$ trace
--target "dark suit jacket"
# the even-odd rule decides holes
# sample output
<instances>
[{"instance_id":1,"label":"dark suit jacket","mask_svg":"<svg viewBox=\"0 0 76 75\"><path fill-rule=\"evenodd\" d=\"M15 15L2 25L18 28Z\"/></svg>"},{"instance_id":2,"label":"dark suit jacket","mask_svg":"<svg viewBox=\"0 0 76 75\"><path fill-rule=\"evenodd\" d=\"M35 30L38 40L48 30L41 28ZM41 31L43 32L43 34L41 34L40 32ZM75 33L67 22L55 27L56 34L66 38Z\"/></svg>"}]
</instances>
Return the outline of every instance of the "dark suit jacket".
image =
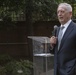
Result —
<instances>
[{"instance_id":1,"label":"dark suit jacket","mask_svg":"<svg viewBox=\"0 0 76 75\"><path fill-rule=\"evenodd\" d=\"M72 21L65 32L63 37L61 43L59 51L58 52L57 46L58 48L58 43L55 45L54 50L53 50L55 54L54 55L55 60L54 61L54 75L76 75L76 24ZM56 36L58 36L59 31L59 27L57 30ZM57 74L58 73L60 74Z\"/></svg>"}]
</instances>

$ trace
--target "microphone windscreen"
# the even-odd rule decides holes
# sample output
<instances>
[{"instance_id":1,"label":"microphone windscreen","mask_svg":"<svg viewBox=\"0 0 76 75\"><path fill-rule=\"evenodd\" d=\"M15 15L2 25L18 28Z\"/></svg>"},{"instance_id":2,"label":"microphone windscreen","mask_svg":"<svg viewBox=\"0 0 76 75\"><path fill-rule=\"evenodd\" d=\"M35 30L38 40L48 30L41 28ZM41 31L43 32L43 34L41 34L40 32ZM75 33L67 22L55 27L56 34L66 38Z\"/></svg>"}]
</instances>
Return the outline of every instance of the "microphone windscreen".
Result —
<instances>
[{"instance_id":1,"label":"microphone windscreen","mask_svg":"<svg viewBox=\"0 0 76 75\"><path fill-rule=\"evenodd\" d=\"M54 35L55 37L56 33L58 26L56 25L54 25L54 29L52 33L53 37Z\"/></svg>"},{"instance_id":2,"label":"microphone windscreen","mask_svg":"<svg viewBox=\"0 0 76 75\"><path fill-rule=\"evenodd\" d=\"M54 29L57 29L58 26L56 25L55 24Z\"/></svg>"}]
</instances>

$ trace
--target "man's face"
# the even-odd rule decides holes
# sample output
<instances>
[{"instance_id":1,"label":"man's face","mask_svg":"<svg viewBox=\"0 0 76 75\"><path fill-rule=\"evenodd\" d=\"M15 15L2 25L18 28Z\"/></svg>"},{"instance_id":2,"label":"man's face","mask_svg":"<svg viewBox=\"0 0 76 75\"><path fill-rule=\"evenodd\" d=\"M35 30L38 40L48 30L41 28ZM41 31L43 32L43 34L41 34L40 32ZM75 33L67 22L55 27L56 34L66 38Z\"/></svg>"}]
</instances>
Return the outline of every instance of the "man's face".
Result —
<instances>
[{"instance_id":1,"label":"man's face","mask_svg":"<svg viewBox=\"0 0 76 75\"><path fill-rule=\"evenodd\" d=\"M72 12L69 12L65 7L61 6L59 6L57 10L57 14L59 21L61 24L65 24L70 18L71 20Z\"/></svg>"}]
</instances>

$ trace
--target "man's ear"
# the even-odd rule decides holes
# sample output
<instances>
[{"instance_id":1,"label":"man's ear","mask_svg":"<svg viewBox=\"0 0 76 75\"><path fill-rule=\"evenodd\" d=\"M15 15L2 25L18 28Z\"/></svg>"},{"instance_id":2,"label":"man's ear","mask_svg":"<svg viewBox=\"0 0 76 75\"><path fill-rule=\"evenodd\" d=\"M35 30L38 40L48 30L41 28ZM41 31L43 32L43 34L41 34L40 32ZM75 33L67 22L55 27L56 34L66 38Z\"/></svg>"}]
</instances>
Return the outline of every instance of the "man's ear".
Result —
<instances>
[{"instance_id":1,"label":"man's ear","mask_svg":"<svg viewBox=\"0 0 76 75\"><path fill-rule=\"evenodd\" d=\"M72 16L72 12L70 12L71 18Z\"/></svg>"}]
</instances>

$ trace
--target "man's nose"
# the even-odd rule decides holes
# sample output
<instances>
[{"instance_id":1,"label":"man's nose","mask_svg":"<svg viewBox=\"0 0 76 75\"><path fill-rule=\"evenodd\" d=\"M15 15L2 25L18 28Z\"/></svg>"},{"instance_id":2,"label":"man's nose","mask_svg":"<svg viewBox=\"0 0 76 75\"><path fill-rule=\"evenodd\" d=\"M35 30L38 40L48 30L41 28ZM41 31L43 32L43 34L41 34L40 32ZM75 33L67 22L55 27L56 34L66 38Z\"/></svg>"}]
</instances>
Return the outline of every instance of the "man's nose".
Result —
<instances>
[{"instance_id":1,"label":"man's nose","mask_svg":"<svg viewBox=\"0 0 76 75\"><path fill-rule=\"evenodd\" d=\"M61 16L61 12L60 13L59 11L58 16Z\"/></svg>"}]
</instances>

